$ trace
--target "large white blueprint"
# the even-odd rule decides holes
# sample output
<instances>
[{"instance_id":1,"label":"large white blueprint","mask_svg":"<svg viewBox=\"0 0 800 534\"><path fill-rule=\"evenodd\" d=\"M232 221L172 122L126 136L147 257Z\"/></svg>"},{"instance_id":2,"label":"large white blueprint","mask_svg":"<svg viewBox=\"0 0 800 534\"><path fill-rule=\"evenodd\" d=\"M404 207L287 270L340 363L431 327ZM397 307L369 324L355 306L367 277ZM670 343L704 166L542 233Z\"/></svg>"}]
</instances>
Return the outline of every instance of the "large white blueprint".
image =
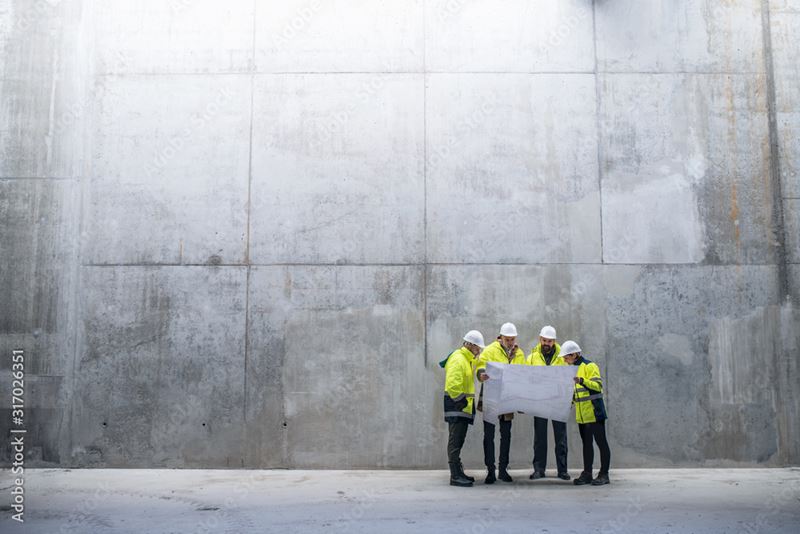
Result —
<instances>
[{"instance_id":1,"label":"large white blueprint","mask_svg":"<svg viewBox=\"0 0 800 534\"><path fill-rule=\"evenodd\" d=\"M517 365L489 362L485 370L491 378L483 383L483 419L488 422L496 422L499 415L520 411L527 414L558 421L567 422L569 417L574 389L573 379L577 372L578 366L539 366Z\"/></svg>"}]
</instances>

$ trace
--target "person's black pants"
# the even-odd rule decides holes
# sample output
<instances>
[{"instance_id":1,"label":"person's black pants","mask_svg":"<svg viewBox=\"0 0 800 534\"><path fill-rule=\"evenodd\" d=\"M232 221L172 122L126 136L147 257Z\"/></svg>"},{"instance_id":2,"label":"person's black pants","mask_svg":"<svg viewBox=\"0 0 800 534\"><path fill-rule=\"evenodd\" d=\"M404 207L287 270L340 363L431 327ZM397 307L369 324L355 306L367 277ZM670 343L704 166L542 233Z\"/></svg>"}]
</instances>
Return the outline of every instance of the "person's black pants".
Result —
<instances>
[{"instance_id":1,"label":"person's black pants","mask_svg":"<svg viewBox=\"0 0 800 534\"><path fill-rule=\"evenodd\" d=\"M533 467L535 471L544 473L546 468L548 447L547 432L547 426L548 420L540 417L534 417L534 447ZM567 427L566 423L553 420L552 422L555 446L555 454L558 474L567 473L567 456L568 452L567 439Z\"/></svg>"},{"instance_id":2,"label":"person's black pants","mask_svg":"<svg viewBox=\"0 0 800 534\"><path fill-rule=\"evenodd\" d=\"M449 434L447 451L449 463L460 463L460 453L466 438L469 422L465 419L454 422L449 422Z\"/></svg>"},{"instance_id":3,"label":"person's black pants","mask_svg":"<svg viewBox=\"0 0 800 534\"><path fill-rule=\"evenodd\" d=\"M600 453L601 463L600 474L608 474L610 461L610 451L606 436L605 425L605 421L590 423L578 424L580 434L583 446L583 450L584 472L591 475L594 456L594 450L593 441L597 443Z\"/></svg>"},{"instance_id":4,"label":"person's black pants","mask_svg":"<svg viewBox=\"0 0 800 534\"><path fill-rule=\"evenodd\" d=\"M509 457L512 421L506 421L501 419L499 422L500 428L500 447L499 468L506 469L509 463ZM483 441L484 457L484 461L487 468L495 468L495 449L494 445L495 425L484 421L484 436Z\"/></svg>"}]
</instances>

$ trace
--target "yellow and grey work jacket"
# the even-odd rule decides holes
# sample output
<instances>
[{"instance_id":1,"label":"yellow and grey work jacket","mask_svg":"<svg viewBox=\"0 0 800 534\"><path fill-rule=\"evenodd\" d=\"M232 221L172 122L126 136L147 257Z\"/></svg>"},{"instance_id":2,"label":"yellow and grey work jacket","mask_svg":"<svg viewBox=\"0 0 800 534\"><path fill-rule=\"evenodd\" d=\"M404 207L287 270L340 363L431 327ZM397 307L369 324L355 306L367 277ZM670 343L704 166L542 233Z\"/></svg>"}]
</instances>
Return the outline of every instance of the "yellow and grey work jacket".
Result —
<instances>
[{"instance_id":1,"label":"yellow and grey work jacket","mask_svg":"<svg viewBox=\"0 0 800 534\"><path fill-rule=\"evenodd\" d=\"M561 347L557 342L555 345L555 351L549 364L547 364L546 360L541 350L541 344L537 344L532 350L526 361L526 365L539 366L544 366L548 365L555 366L560 366L567 365L562 356L560 356Z\"/></svg>"},{"instance_id":2,"label":"yellow and grey work jacket","mask_svg":"<svg viewBox=\"0 0 800 534\"><path fill-rule=\"evenodd\" d=\"M474 380L474 355L464 346L452 352L440 365L444 367L446 375L444 391L444 418L448 423L466 420L472 425L475 413L474 402L475 385Z\"/></svg>"},{"instance_id":3,"label":"yellow and grey work jacket","mask_svg":"<svg viewBox=\"0 0 800 534\"><path fill-rule=\"evenodd\" d=\"M509 364L525 364L525 353L518 347L514 347L511 358L497 339L486 347L479 356L476 371L476 375L484 372L488 362L495 362Z\"/></svg>"},{"instance_id":4,"label":"yellow and grey work jacket","mask_svg":"<svg viewBox=\"0 0 800 534\"><path fill-rule=\"evenodd\" d=\"M501 344L499 338L487 346L480 355L476 367L476 376L485 371L488 362L494 362L518 365L523 365L527 362L523 351L517 345L513 348L510 356ZM513 421L513 413L508 414L501 414L500 418L506 421ZM482 403L482 398L479 402L479 410ZM481 387L481 396L483 391Z\"/></svg>"},{"instance_id":5,"label":"yellow and grey work jacket","mask_svg":"<svg viewBox=\"0 0 800 534\"><path fill-rule=\"evenodd\" d=\"M576 410L576 421L580 424L592 423L606 420L607 416L603 399L603 383L598 365L582 356L573 364L579 366L576 376L581 379L581 383L576 383L573 400Z\"/></svg>"}]
</instances>

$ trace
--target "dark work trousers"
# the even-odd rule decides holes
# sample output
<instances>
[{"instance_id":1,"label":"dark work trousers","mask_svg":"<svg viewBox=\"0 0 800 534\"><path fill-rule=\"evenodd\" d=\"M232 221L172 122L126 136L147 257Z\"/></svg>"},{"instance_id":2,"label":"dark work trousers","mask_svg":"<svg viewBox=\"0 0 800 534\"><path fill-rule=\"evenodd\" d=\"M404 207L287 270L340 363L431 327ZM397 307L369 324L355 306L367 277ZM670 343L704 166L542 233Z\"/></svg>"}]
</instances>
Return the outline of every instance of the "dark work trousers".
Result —
<instances>
[{"instance_id":1,"label":"dark work trousers","mask_svg":"<svg viewBox=\"0 0 800 534\"><path fill-rule=\"evenodd\" d=\"M504 469L508 466L511 436L512 421L505 421L501 419L499 422L500 428L500 447L499 468ZM484 436L483 441L484 457L484 461L487 468L495 468L495 449L494 445L495 425L484 421Z\"/></svg>"},{"instance_id":2,"label":"dark work trousers","mask_svg":"<svg viewBox=\"0 0 800 534\"><path fill-rule=\"evenodd\" d=\"M534 443L533 447L534 451L533 464L534 471L545 473L548 449L547 430L547 426L548 420L540 417L534 417ZM568 451L567 440L567 427L566 423L553 420L552 424L554 436L556 462L558 474L567 473L567 455Z\"/></svg>"},{"instance_id":3,"label":"dark work trousers","mask_svg":"<svg viewBox=\"0 0 800 534\"><path fill-rule=\"evenodd\" d=\"M460 453L465 440L468 428L468 421L462 418L460 421L449 423L449 434L447 451L449 463L460 463Z\"/></svg>"},{"instance_id":4,"label":"dark work trousers","mask_svg":"<svg viewBox=\"0 0 800 534\"><path fill-rule=\"evenodd\" d=\"M610 451L606 436L605 425L605 421L590 423L578 424L579 430L583 445L584 472L591 474L594 456L593 440L596 442L600 451L601 464L600 473L607 474L609 470L610 458Z\"/></svg>"}]
</instances>

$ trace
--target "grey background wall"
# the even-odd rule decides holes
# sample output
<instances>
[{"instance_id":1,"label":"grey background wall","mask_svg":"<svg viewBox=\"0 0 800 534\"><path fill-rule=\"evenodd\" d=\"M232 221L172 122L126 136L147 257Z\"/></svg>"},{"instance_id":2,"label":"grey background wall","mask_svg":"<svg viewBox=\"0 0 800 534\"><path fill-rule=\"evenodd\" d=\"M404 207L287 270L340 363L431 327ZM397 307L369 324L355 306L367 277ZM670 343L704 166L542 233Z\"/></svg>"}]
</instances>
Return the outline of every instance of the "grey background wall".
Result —
<instances>
[{"instance_id":1,"label":"grey background wall","mask_svg":"<svg viewBox=\"0 0 800 534\"><path fill-rule=\"evenodd\" d=\"M529 0L292 0L248 1L0 0L0 254L2 391L10 391L10 350L26 349L29 465L168 467L443 467L447 432L441 417L442 370L436 365L471 327L492 338L504 320L517 323L527 352L543 323L580 342L605 372L614 466L786 465L800 462L799 414L800 299L800 73L798 69L800 2L793 0ZM514 421L512 467L530 465L532 435L527 415ZM468 436L466 464L482 465L478 427ZM0 408L0 434L8 436L11 414ZM579 443L573 423L570 438L575 468Z\"/></svg>"}]
</instances>

